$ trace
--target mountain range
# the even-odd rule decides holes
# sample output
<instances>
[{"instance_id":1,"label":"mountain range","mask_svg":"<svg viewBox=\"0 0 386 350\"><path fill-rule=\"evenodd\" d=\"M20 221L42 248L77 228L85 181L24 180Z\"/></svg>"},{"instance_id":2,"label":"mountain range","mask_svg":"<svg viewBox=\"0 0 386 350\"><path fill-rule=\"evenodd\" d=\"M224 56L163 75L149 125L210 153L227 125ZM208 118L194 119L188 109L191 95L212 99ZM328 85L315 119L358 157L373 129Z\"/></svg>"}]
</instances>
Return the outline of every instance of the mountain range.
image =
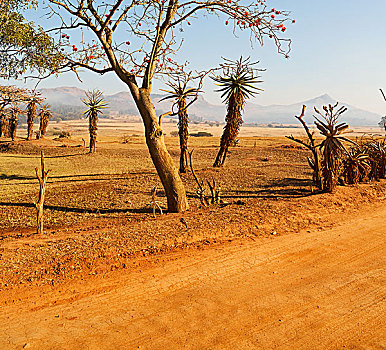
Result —
<instances>
[{"instance_id":1,"label":"mountain range","mask_svg":"<svg viewBox=\"0 0 386 350\"><path fill-rule=\"evenodd\" d=\"M265 106L247 102L244 109L243 118L246 124L298 124L294 117L299 114L303 105L307 105L305 120L307 122L312 122L313 108L314 106L321 110L323 105L334 104L338 101L327 94L325 94L312 99L288 105L271 105ZM81 99L85 97L85 90L74 87L60 87L56 88L41 89L42 96L46 98L46 102L50 104L55 115L65 119L80 117L84 109ZM226 109L225 105L217 105L209 103L203 96L199 96L196 102L191 105L189 109L189 116L192 121L202 121L223 122L225 117ZM137 116L138 112L131 96L129 92L121 92L111 95L105 95L104 97L109 107L104 113L105 117L109 118L114 117ZM339 101L341 105L347 106L348 110L342 115L341 119L350 125L355 126L375 126L381 120L381 115L357 108L343 102ZM158 115L170 110L171 104L170 100L159 102L165 95L153 94L152 99Z\"/></svg>"}]
</instances>

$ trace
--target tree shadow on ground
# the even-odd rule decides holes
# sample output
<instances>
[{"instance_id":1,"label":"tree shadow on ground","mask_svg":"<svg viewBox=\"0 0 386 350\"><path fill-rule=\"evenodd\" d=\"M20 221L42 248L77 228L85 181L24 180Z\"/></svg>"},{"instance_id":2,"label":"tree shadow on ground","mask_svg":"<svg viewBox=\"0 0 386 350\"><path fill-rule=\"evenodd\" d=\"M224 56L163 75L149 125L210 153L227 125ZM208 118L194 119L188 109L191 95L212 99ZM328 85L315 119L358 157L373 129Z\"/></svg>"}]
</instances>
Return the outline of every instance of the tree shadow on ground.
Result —
<instances>
[{"instance_id":1,"label":"tree shadow on ground","mask_svg":"<svg viewBox=\"0 0 386 350\"><path fill-rule=\"evenodd\" d=\"M222 194L220 198L260 198L267 199L290 198L298 198L310 196L314 193L310 191L310 186L312 186L312 181L308 179L285 178L283 179L275 180L268 184L261 186L262 189L254 190L241 190L227 191ZM153 209L150 205L140 208L110 208L106 209L94 208L84 208L65 206L44 205L44 208L50 210L55 211L75 213L98 214L129 213L139 214L148 213L152 213ZM32 203L22 202L0 202L0 206L33 208L36 206ZM161 190L156 192L158 197L165 197L165 192ZM193 191L186 194L190 198L196 198L197 196ZM93 176L99 176L102 174L96 174ZM86 177L91 175L82 175Z\"/></svg>"},{"instance_id":2,"label":"tree shadow on ground","mask_svg":"<svg viewBox=\"0 0 386 350\"><path fill-rule=\"evenodd\" d=\"M95 181L100 181L123 180L128 179L129 176L134 175L156 175L156 172L144 171L142 172L136 172L113 174L108 173L94 174L89 174L67 175L49 176L47 182L48 183L78 182ZM0 180L37 180L36 176L14 175L8 175L4 173L0 175ZM29 183L16 183L21 185L24 184L31 184ZM96 178L104 176L108 176L104 178ZM11 185L9 184L1 184L4 185Z\"/></svg>"},{"instance_id":3,"label":"tree shadow on ground","mask_svg":"<svg viewBox=\"0 0 386 350\"><path fill-rule=\"evenodd\" d=\"M221 196L224 198L292 198L296 198L309 196L314 193L309 189L312 185L312 180L307 179L289 178L284 178L282 179L278 179L273 181L268 184L262 185L262 189L256 190L241 190L229 191Z\"/></svg>"},{"instance_id":4,"label":"tree shadow on ground","mask_svg":"<svg viewBox=\"0 0 386 350\"><path fill-rule=\"evenodd\" d=\"M120 174L88 174L84 175L71 175L49 176L47 182L48 183L54 183L75 182L98 181L109 181L113 180L126 179ZM36 176L14 175L0 174L0 180L37 180ZM17 183L17 185L27 184L31 183ZM109 176L104 178L99 178L103 176ZM120 175L121 177L116 177ZM2 185L7 185L6 183Z\"/></svg>"},{"instance_id":5,"label":"tree shadow on ground","mask_svg":"<svg viewBox=\"0 0 386 350\"><path fill-rule=\"evenodd\" d=\"M14 158L33 159L40 159L41 157L40 152L38 155L38 153L31 155L26 156L28 155L11 154L5 154L0 152L1 157L10 158ZM55 155L51 156L44 154L45 159L62 158L72 157L81 156L89 154L88 152L84 153L80 153L63 155ZM41 150L45 151L44 149Z\"/></svg>"},{"instance_id":6,"label":"tree shadow on ground","mask_svg":"<svg viewBox=\"0 0 386 350\"><path fill-rule=\"evenodd\" d=\"M136 214L145 213L152 213L153 209L149 206L147 206L140 208L121 208L111 209L89 208L84 208L64 206L44 205L44 209L55 211L76 213L97 214L102 214L125 213L138 213ZM14 207L35 208L35 203L20 202L22 203L12 202L0 202L0 206Z\"/></svg>"},{"instance_id":7,"label":"tree shadow on ground","mask_svg":"<svg viewBox=\"0 0 386 350\"><path fill-rule=\"evenodd\" d=\"M221 198L263 198L267 199L278 198L296 198L309 196L313 194L310 189L312 185L312 180L307 179L287 178L272 181L268 184L261 185L260 188L262 189L250 190L233 190L225 191L221 194ZM187 197L197 197L196 193L189 193Z\"/></svg>"},{"instance_id":8,"label":"tree shadow on ground","mask_svg":"<svg viewBox=\"0 0 386 350\"><path fill-rule=\"evenodd\" d=\"M3 174L0 175L0 180L29 180L36 179L36 176L32 176L14 175L8 175L3 173Z\"/></svg>"}]
</instances>

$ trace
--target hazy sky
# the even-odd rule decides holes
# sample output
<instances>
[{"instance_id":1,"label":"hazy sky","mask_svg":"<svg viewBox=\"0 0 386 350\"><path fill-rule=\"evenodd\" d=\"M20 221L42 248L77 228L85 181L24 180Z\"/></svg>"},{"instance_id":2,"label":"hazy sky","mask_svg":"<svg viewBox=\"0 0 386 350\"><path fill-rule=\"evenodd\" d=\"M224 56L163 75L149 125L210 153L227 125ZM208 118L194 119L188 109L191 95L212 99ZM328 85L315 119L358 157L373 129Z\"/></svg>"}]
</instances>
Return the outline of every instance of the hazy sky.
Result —
<instances>
[{"instance_id":1,"label":"hazy sky","mask_svg":"<svg viewBox=\"0 0 386 350\"><path fill-rule=\"evenodd\" d=\"M249 56L254 60L260 60L260 66L267 70L262 74L264 92L253 99L254 103L266 105L271 104L290 104L308 99L327 93L337 100L384 115L386 114L386 103L382 99L379 88L386 90L386 0L361 1L357 0L267 0L268 5L280 9L290 10L297 23L288 26L287 37L292 38L292 51L289 60L276 53L276 48L268 43L262 47L255 45L252 49L247 34L234 38L230 26L224 26L224 20L213 17L203 19L191 20L192 24L185 32L184 44L178 56L182 60L190 60L192 69L207 68L217 66L222 56L236 60L240 55ZM72 74L63 75L58 78L52 77L40 83L39 87L75 86L85 89L98 88L108 94L128 89L112 72L102 77L85 71L82 75L83 83L79 82ZM219 94L212 91L216 88L210 80L205 85L205 98L213 103L220 103ZM155 84L154 93L159 87L163 84Z\"/></svg>"}]
</instances>

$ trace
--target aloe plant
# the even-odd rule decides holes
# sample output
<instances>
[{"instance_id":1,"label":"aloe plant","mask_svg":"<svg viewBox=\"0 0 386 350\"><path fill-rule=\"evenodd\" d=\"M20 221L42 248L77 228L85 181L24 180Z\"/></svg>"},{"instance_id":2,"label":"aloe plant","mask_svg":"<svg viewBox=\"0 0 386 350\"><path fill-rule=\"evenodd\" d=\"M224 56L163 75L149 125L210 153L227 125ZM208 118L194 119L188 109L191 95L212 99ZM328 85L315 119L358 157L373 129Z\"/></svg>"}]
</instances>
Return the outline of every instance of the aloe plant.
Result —
<instances>
[{"instance_id":1,"label":"aloe plant","mask_svg":"<svg viewBox=\"0 0 386 350\"><path fill-rule=\"evenodd\" d=\"M369 154L371 161L371 167L370 178L373 180L378 180L386 177L386 143L384 139L383 141L377 140L373 140L368 143L367 152Z\"/></svg>"},{"instance_id":2,"label":"aloe plant","mask_svg":"<svg viewBox=\"0 0 386 350\"><path fill-rule=\"evenodd\" d=\"M102 96L102 92L98 90L94 90L92 91L86 92L86 98L81 101L89 108L83 112L84 116L89 119L89 130L90 138L89 153L95 153L96 151L97 124L99 114L101 114L103 109L107 108L107 104L104 100Z\"/></svg>"},{"instance_id":3,"label":"aloe plant","mask_svg":"<svg viewBox=\"0 0 386 350\"><path fill-rule=\"evenodd\" d=\"M37 107L43 100L39 95L39 93L33 91L30 97L27 102L27 112L26 110L27 118L27 140L31 140L32 138L33 131L33 127L36 115Z\"/></svg>"},{"instance_id":4,"label":"aloe plant","mask_svg":"<svg viewBox=\"0 0 386 350\"><path fill-rule=\"evenodd\" d=\"M353 143L351 140L343 136L341 136L349 131L346 130L350 127L345 122L339 123L338 120L341 115L348 109L342 105L336 112L335 110L338 106L338 102L335 105L323 106L324 114L323 114L316 108L314 108L315 112L322 118L314 117L316 120L314 123L320 132L325 138L320 145L323 156L322 166L323 170L324 185L324 189L327 193L333 191L337 184L340 175L342 171L343 156L347 156L348 152L342 141Z\"/></svg>"},{"instance_id":5,"label":"aloe plant","mask_svg":"<svg viewBox=\"0 0 386 350\"><path fill-rule=\"evenodd\" d=\"M343 172L343 176L345 183L350 184L355 184L367 180L371 171L371 159L369 155L366 151L363 146L357 145L349 149L347 158L343 162L344 171Z\"/></svg>"},{"instance_id":6,"label":"aloe plant","mask_svg":"<svg viewBox=\"0 0 386 350\"><path fill-rule=\"evenodd\" d=\"M14 104L9 109L10 116L9 119L9 133L12 140L13 141L14 141L16 137L16 133L18 124L18 120L19 116L23 111L20 109L18 105Z\"/></svg>"},{"instance_id":7,"label":"aloe plant","mask_svg":"<svg viewBox=\"0 0 386 350\"><path fill-rule=\"evenodd\" d=\"M40 120L39 133L37 133L37 138L42 138L44 137L48 126L49 120L52 116L52 113L50 109L50 105L46 104L42 105L41 106L39 114Z\"/></svg>"},{"instance_id":8,"label":"aloe plant","mask_svg":"<svg viewBox=\"0 0 386 350\"><path fill-rule=\"evenodd\" d=\"M227 105L226 124L221 138L220 149L213 165L215 167L220 167L224 165L229 146L233 144L239 132L240 127L243 123L242 116L242 111L247 99L253 96L263 90L254 85L261 83L258 72L263 70L252 67L259 62L250 63L249 58L245 59L241 58L236 61L227 60L222 64L223 72L223 76L215 76L211 78L221 87L217 91L222 93L221 97Z\"/></svg>"},{"instance_id":9,"label":"aloe plant","mask_svg":"<svg viewBox=\"0 0 386 350\"><path fill-rule=\"evenodd\" d=\"M178 113L179 121L178 121L180 148L180 164L179 171L184 174L187 170L188 164L187 159L188 141L189 131L188 133L189 120L187 110L188 108L197 98L198 93L202 91L198 88L187 87L188 83L192 80L188 74L183 80L177 79L177 83L171 82L166 83L172 90L161 90L168 93L169 95L161 99L160 102L169 99L175 100L172 106L172 111L176 105L178 109ZM189 98L190 102L188 103Z\"/></svg>"}]
</instances>

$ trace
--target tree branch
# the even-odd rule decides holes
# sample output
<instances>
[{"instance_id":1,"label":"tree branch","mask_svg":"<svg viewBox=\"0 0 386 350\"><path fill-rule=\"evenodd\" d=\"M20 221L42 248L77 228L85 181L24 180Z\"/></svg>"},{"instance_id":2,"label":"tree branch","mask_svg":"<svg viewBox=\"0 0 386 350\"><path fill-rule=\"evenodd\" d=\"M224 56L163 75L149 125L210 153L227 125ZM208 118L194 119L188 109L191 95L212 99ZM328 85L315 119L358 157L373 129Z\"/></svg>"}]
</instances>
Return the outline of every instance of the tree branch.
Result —
<instances>
[{"instance_id":1,"label":"tree branch","mask_svg":"<svg viewBox=\"0 0 386 350\"><path fill-rule=\"evenodd\" d=\"M386 97L382 89L380 89L382 95L385 101L386 101Z\"/></svg>"}]
</instances>

